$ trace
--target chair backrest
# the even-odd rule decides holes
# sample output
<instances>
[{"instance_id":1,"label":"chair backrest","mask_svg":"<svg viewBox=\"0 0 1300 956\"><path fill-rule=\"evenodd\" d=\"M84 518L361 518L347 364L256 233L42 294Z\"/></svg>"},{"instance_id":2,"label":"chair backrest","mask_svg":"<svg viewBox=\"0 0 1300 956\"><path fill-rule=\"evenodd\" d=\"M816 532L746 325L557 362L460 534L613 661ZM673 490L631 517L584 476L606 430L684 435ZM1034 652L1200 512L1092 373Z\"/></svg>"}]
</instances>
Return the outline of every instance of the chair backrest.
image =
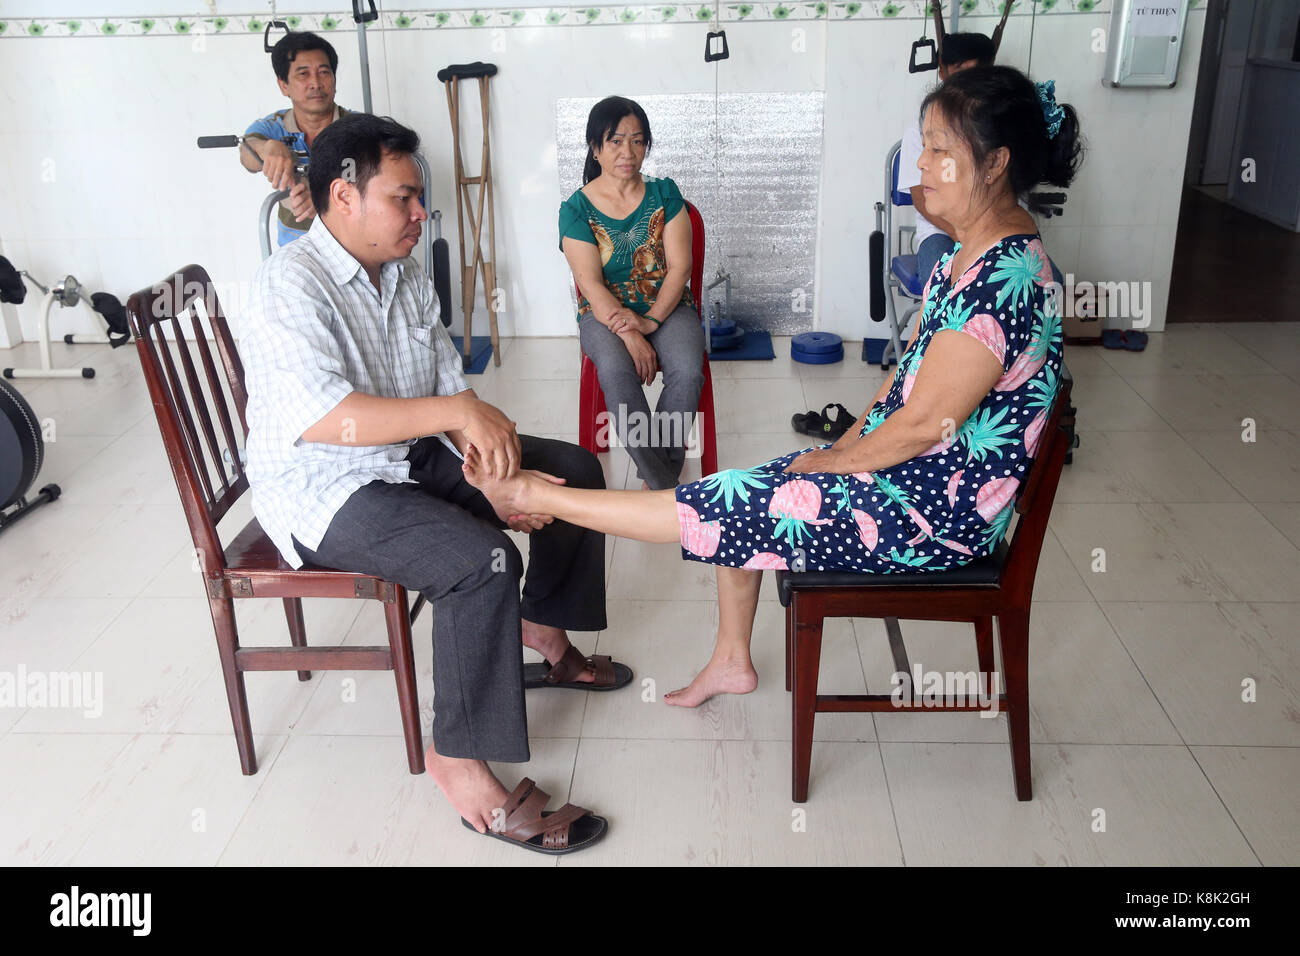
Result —
<instances>
[{"instance_id":1,"label":"chair backrest","mask_svg":"<svg viewBox=\"0 0 1300 956\"><path fill-rule=\"evenodd\" d=\"M912 206L913 202L910 191L900 191L898 187L898 181L900 165L901 141L897 141L892 148L887 161L890 168L890 180L889 191L892 204L896 206Z\"/></svg>"},{"instance_id":2,"label":"chair backrest","mask_svg":"<svg viewBox=\"0 0 1300 956\"><path fill-rule=\"evenodd\" d=\"M1020 517L1009 543L1009 550L1003 578L1019 578L1032 583L1057 488L1071 440L1061 422L1070 406L1071 382L1062 381L1041 436L1037 455L1031 463L1027 476L1016 491L1015 510Z\"/></svg>"},{"instance_id":3,"label":"chair backrest","mask_svg":"<svg viewBox=\"0 0 1300 956\"><path fill-rule=\"evenodd\" d=\"M698 208L688 201L685 201L692 228L692 274L690 282L690 288L696 304L698 314L703 318L703 298L704 294L703 281L705 250L705 230L703 220Z\"/></svg>"},{"instance_id":4,"label":"chair backrest","mask_svg":"<svg viewBox=\"0 0 1300 956\"><path fill-rule=\"evenodd\" d=\"M131 296L126 308L163 441L205 578L216 575L224 565L224 552L215 526L249 487L241 452L247 435L244 371L211 280L204 268L190 264L163 281ZM218 353L215 359L196 305L201 299ZM189 314L191 339L186 339L182 317ZM231 404L238 419L238 433L231 412Z\"/></svg>"},{"instance_id":5,"label":"chair backrest","mask_svg":"<svg viewBox=\"0 0 1300 956\"><path fill-rule=\"evenodd\" d=\"M705 248L705 231L702 217L698 209L688 201L684 201L690 219L692 230L692 273L689 284L697 309L697 314L703 318L703 279ZM575 279L575 291L581 300L583 294Z\"/></svg>"}]
</instances>

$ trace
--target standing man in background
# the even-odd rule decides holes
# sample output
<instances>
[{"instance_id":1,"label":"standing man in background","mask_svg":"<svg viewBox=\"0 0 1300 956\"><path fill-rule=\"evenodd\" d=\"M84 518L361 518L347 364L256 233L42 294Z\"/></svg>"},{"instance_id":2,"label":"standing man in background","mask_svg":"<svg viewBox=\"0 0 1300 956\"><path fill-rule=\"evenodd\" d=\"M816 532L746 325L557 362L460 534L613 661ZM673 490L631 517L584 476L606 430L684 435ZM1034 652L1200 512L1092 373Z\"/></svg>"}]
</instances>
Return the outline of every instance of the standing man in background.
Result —
<instances>
[{"instance_id":1,"label":"standing man in background","mask_svg":"<svg viewBox=\"0 0 1300 956\"><path fill-rule=\"evenodd\" d=\"M920 117L912 116L903 136L899 160L898 190L910 190L916 216L915 238L918 270L922 283L928 279L939 259L954 248L953 227L945 220L926 211L924 191L920 186L921 173L917 165L923 148ZM943 36L941 59L938 69L940 80L945 82L952 76L968 67L993 65L996 53L994 41L980 33L950 33Z\"/></svg>"},{"instance_id":2,"label":"standing man in background","mask_svg":"<svg viewBox=\"0 0 1300 956\"><path fill-rule=\"evenodd\" d=\"M252 123L246 131L244 143L239 152L241 164L251 172L262 172L275 190L289 190L290 194L279 206L278 243L283 246L304 235L316 213L306 179L295 176L294 150L309 154L311 145L322 130L349 112L335 104L335 79L338 57L332 45L318 35L308 32L288 33L273 46L271 60L281 93L291 100L291 107L273 113ZM292 137L292 146L283 142L285 137Z\"/></svg>"}]
</instances>

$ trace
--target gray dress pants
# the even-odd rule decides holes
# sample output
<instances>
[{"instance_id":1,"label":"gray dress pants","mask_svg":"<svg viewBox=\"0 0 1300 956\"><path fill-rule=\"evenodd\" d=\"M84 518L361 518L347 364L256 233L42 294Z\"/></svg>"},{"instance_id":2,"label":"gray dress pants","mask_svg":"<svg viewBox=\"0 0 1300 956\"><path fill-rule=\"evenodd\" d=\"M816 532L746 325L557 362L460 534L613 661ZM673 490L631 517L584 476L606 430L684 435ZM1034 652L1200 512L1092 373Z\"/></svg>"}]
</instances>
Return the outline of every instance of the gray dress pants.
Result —
<instances>
[{"instance_id":1,"label":"gray dress pants","mask_svg":"<svg viewBox=\"0 0 1300 956\"><path fill-rule=\"evenodd\" d=\"M647 340L656 352L665 383L653 417L631 356L624 342L589 313L579 321L581 350L593 360L615 433L635 464L639 476L654 490L676 487L684 463L687 439L698 408L703 381L704 332L695 309L680 305Z\"/></svg>"},{"instance_id":2,"label":"gray dress pants","mask_svg":"<svg viewBox=\"0 0 1300 956\"><path fill-rule=\"evenodd\" d=\"M408 453L412 483L371 482L354 492L336 514L316 552L296 543L301 556L312 564L381 576L424 594L432 608L435 699L433 738L437 754L510 763L529 760L522 668L521 620L575 630L605 629L604 535L558 520L529 535L529 565L525 576L520 553L484 496L464 479L459 458L434 437L416 441ZM571 487L604 488L604 474L596 458L576 444L521 435L522 466L565 477Z\"/></svg>"}]
</instances>

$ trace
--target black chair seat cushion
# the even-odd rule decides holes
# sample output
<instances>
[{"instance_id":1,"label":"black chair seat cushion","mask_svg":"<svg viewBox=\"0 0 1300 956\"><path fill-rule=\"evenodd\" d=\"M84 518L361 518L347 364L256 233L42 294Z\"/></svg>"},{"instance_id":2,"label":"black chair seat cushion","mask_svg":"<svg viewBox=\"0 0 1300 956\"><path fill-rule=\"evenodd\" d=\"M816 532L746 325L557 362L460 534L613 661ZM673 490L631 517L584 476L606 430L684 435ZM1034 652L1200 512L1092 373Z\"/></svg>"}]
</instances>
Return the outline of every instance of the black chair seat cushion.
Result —
<instances>
[{"instance_id":1,"label":"black chair seat cushion","mask_svg":"<svg viewBox=\"0 0 1300 956\"><path fill-rule=\"evenodd\" d=\"M839 571L776 571L779 600L783 606L789 606L791 589L870 587L897 588L901 587L930 588L971 587L989 587L996 586L1009 549L1004 539L993 553L957 568L941 572L870 573Z\"/></svg>"}]
</instances>

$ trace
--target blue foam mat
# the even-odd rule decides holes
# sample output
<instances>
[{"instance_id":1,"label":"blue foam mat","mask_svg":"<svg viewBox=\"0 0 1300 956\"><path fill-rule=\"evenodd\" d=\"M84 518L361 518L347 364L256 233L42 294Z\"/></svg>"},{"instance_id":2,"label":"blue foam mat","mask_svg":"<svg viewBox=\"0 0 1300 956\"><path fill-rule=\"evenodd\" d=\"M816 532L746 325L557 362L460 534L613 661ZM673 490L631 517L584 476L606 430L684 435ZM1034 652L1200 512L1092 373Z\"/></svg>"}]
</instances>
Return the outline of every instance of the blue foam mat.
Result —
<instances>
[{"instance_id":1,"label":"blue foam mat","mask_svg":"<svg viewBox=\"0 0 1300 956\"><path fill-rule=\"evenodd\" d=\"M735 348L723 350L715 350L709 353L710 362L738 360L775 360L775 355L770 333L765 330L745 330L742 344Z\"/></svg>"},{"instance_id":2,"label":"blue foam mat","mask_svg":"<svg viewBox=\"0 0 1300 956\"><path fill-rule=\"evenodd\" d=\"M482 374L485 370L492 353L491 341L489 336L473 336L471 344L471 359L468 363L464 363L463 352L463 335L451 335L450 337L465 366L464 374Z\"/></svg>"}]
</instances>

